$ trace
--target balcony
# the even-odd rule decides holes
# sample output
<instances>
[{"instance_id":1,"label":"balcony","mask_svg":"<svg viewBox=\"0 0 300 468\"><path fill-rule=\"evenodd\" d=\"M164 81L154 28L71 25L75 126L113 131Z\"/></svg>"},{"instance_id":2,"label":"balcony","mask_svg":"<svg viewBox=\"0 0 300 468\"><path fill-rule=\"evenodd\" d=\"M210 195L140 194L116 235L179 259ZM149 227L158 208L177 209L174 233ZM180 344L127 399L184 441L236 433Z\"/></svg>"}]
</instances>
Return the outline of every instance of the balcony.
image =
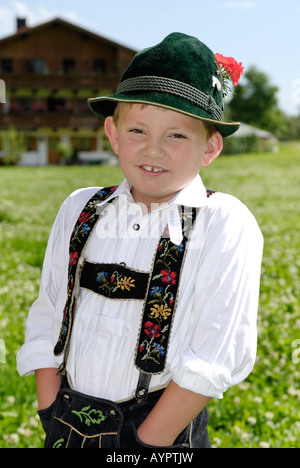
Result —
<instances>
[{"instance_id":1,"label":"balcony","mask_svg":"<svg viewBox=\"0 0 300 468\"><path fill-rule=\"evenodd\" d=\"M50 128L54 130L61 128L67 128L72 130L76 130L82 128L97 129L101 126L103 121L90 111L81 114L69 113L46 113L30 112L19 114L0 114L0 129L6 129L13 126L19 129L31 131L37 130L39 128Z\"/></svg>"},{"instance_id":2,"label":"balcony","mask_svg":"<svg viewBox=\"0 0 300 468\"><path fill-rule=\"evenodd\" d=\"M61 90L68 90L77 93L81 90L91 90L91 92L97 92L100 90L110 90L113 92L116 88L120 78L119 74L66 74L16 74L10 73L12 74L1 74L1 79L5 80L7 91L8 93L13 95L18 89L29 90L34 93L40 90L49 90L49 93L55 93Z\"/></svg>"}]
</instances>

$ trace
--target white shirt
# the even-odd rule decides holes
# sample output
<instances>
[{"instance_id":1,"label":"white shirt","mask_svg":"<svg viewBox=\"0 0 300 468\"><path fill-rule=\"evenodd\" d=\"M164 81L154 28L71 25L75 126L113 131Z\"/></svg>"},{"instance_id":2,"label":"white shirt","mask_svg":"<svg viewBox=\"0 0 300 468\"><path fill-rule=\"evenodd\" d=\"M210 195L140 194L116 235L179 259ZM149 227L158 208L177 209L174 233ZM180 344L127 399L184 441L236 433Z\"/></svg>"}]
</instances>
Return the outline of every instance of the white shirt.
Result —
<instances>
[{"instance_id":1,"label":"white shirt","mask_svg":"<svg viewBox=\"0 0 300 468\"><path fill-rule=\"evenodd\" d=\"M200 208L188 248L179 286L178 304L173 323L165 370L162 374L152 376L150 390L167 385L171 379L184 388L210 397L221 398L226 390L246 378L253 368L256 354L256 326L263 241L261 233L254 218L245 205L233 196L217 193L208 198L201 179L198 175L193 182L176 195L174 199L145 215L132 198L126 178L112 196L116 201L106 206L101 219L89 240L85 255L88 261L103 263L125 263L128 267L146 272L150 271L157 244L165 226L169 225L171 240L178 245L181 234L177 205L194 206ZM82 289L76 312L67 367L67 371L75 389L86 394L118 401L134 395L139 373L133 363L143 306L143 300L116 300ZM17 367L21 376L27 375L40 368L59 367L63 356L54 357L53 349L58 339L67 290L67 269L69 257L69 240L75 223L86 203L99 188L75 190L63 203L52 228L44 260L39 296L32 306L27 321L25 341L17 356ZM139 224L140 230L133 229L133 224Z\"/></svg>"}]
</instances>

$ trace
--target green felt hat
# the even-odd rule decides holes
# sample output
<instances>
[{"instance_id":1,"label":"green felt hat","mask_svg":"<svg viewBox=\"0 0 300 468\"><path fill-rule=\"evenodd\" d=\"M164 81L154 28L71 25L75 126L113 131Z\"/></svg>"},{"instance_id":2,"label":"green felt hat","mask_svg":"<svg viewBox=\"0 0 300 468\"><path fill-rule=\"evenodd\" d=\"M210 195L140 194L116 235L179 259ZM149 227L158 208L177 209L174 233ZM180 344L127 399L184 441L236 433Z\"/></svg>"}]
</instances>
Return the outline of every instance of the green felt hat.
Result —
<instances>
[{"instance_id":1,"label":"green felt hat","mask_svg":"<svg viewBox=\"0 0 300 468\"><path fill-rule=\"evenodd\" d=\"M225 137L235 133L241 125L237 122L223 122L223 83L219 68L213 52L204 44L196 38L180 33L172 33L157 45L138 52L125 71L117 88L116 93L112 95L96 97L88 99L88 103L92 111L103 117L112 115L118 102L149 104L173 110L195 118L209 122Z\"/></svg>"}]
</instances>

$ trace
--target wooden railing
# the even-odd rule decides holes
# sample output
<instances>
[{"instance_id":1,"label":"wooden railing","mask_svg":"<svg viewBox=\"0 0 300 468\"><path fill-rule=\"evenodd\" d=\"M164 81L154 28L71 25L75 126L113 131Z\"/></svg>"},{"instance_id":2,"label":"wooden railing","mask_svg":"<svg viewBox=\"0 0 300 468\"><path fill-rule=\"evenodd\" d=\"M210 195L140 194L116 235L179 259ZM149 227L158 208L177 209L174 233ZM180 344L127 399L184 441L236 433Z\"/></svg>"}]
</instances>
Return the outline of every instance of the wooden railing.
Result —
<instances>
[{"instance_id":1,"label":"wooden railing","mask_svg":"<svg viewBox=\"0 0 300 468\"><path fill-rule=\"evenodd\" d=\"M57 114L59 113L49 114L30 113L22 114L0 114L0 129L5 129L13 126L19 129L28 130L35 130L41 127L56 129L61 128L79 129L84 127L87 128L97 129L103 124L103 120L95 115L91 112L79 115L73 114Z\"/></svg>"},{"instance_id":2,"label":"wooden railing","mask_svg":"<svg viewBox=\"0 0 300 468\"><path fill-rule=\"evenodd\" d=\"M119 75L115 74L109 74L81 75L75 74L63 75L56 75L48 74L44 75L28 74L1 74L0 77L6 84L7 91L12 92L18 89L27 89L35 91L41 89L49 89L55 92L61 89L68 89L77 92L83 89L99 90L100 89L110 89L114 91L118 85Z\"/></svg>"}]
</instances>

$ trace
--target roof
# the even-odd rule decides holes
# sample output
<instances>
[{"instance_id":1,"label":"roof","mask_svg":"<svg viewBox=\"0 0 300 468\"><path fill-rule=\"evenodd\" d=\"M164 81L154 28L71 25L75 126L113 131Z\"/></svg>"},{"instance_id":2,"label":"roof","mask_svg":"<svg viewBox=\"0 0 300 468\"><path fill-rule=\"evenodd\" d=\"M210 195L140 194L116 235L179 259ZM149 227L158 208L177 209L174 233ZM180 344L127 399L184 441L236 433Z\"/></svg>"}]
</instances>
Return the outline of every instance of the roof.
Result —
<instances>
[{"instance_id":1,"label":"roof","mask_svg":"<svg viewBox=\"0 0 300 468\"><path fill-rule=\"evenodd\" d=\"M54 25L61 25L74 31L76 31L80 34L87 35L108 45L118 47L130 52L136 53L136 50L130 48L106 38L74 24L57 17L47 22L41 24L34 27L22 27L12 35L0 39L0 45L12 41L16 40L27 35L33 34L44 29L46 29Z\"/></svg>"},{"instance_id":2,"label":"roof","mask_svg":"<svg viewBox=\"0 0 300 468\"><path fill-rule=\"evenodd\" d=\"M256 128L247 124L241 123L240 129L236 132L235 136L238 137L244 137L254 135L258 136L259 138L266 139L272 139L276 138L272 133Z\"/></svg>"}]
</instances>

